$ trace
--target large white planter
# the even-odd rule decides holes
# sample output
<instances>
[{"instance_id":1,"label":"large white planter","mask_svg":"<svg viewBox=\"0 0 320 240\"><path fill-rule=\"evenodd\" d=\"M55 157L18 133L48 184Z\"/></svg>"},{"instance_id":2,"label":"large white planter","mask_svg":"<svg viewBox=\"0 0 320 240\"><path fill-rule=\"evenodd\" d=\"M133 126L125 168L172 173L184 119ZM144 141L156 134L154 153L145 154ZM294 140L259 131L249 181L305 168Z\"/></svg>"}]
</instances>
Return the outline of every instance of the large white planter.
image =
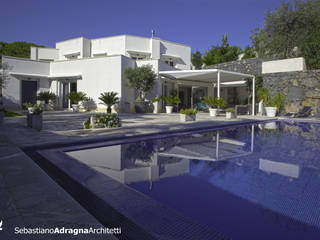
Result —
<instances>
[{"instance_id":1,"label":"large white planter","mask_svg":"<svg viewBox=\"0 0 320 240\"><path fill-rule=\"evenodd\" d=\"M154 102L153 105L153 113L156 114L160 112L160 103L158 102Z\"/></svg>"},{"instance_id":2,"label":"large white planter","mask_svg":"<svg viewBox=\"0 0 320 240\"><path fill-rule=\"evenodd\" d=\"M215 108L209 108L209 112L210 116L215 117L217 116L217 109Z\"/></svg>"},{"instance_id":3,"label":"large white planter","mask_svg":"<svg viewBox=\"0 0 320 240\"><path fill-rule=\"evenodd\" d=\"M77 104L72 104L73 113L74 112L78 112L79 110L79 105Z\"/></svg>"},{"instance_id":4,"label":"large white planter","mask_svg":"<svg viewBox=\"0 0 320 240\"><path fill-rule=\"evenodd\" d=\"M192 115L180 114L180 120L181 122L194 121L196 120L196 115Z\"/></svg>"},{"instance_id":5,"label":"large white planter","mask_svg":"<svg viewBox=\"0 0 320 240\"><path fill-rule=\"evenodd\" d=\"M166 112L167 114L171 114L173 110L173 106L166 106Z\"/></svg>"},{"instance_id":6,"label":"large white planter","mask_svg":"<svg viewBox=\"0 0 320 240\"><path fill-rule=\"evenodd\" d=\"M265 107L265 110L267 117L275 117L276 116L277 108L275 107Z\"/></svg>"},{"instance_id":7,"label":"large white planter","mask_svg":"<svg viewBox=\"0 0 320 240\"><path fill-rule=\"evenodd\" d=\"M226 119L232 119L236 118L236 117L235 113L230 112L226 112Z\"/></svg>"}]
</instances>

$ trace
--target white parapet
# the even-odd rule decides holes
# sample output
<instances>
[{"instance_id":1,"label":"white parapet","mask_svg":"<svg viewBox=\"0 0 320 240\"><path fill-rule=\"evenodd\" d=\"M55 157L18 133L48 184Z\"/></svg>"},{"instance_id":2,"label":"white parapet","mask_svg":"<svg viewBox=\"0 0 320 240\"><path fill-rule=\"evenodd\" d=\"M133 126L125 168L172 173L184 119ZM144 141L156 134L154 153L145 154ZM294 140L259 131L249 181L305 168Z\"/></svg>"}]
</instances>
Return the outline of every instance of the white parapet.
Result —
<instances>
[{"instance_id":1,"label":"white parapet","mask_svg":"<svg viewBox=\"0 0 320 240\"><path fill-rule=\"evenodd\" d=\"M305 59L302 57L298 57L300 58L294 58L288 59L278 60L263 62L262 65L262 74L272 73L283 72L303 71L307 70L306 69Z\"/></svg>"}]
</instances>

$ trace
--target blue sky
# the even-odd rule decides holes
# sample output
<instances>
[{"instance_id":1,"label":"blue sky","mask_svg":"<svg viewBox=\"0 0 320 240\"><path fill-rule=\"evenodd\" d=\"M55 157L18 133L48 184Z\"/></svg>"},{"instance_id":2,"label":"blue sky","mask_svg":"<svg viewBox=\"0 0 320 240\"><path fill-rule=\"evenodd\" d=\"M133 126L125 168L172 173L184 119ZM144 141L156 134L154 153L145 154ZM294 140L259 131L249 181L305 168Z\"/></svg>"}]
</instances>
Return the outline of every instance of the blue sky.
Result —
<instances>
[{"instance_id":1,"label":"blue sky","mask_svg":"<svg viewBox=\"0 0 320 240\"><path fill-rule=\"evenodd\" d=\"M10 0L1 2L0 27L0 41L10 42L15 41L25 41L32 42L50 47L55 47L55 42L82 36L89 38L94 38L124 34L128 34L151 37L151 29L155 29L158 38L186 44L191 46L193 51L199 50L202 52L214 45L220 44L224 33L228 34L229 43L243 47L251 43L250 38L253 29L262 26L265 12L269 9L273 10L281 4L282 0L193 0L101 0L49 0Z\"/></svg>"}]
</instances>

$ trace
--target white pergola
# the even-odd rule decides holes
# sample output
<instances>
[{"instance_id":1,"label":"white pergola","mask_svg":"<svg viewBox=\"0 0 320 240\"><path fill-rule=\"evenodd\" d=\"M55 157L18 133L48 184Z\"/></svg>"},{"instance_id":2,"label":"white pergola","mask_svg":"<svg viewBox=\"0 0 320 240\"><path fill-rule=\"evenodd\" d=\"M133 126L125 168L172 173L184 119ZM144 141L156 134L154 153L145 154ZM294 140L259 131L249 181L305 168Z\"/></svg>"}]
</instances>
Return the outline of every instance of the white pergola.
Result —
<instances>
[{"instance_id":1,"label":"white pergola","mask_svg":"<svg viewBox=\"0 0 320 240\"><path fill-rule=\"evenodd\" d=\"M164 71L160 71L159 74L161 78L166 79L175 83L179 84L188 83L194 86L199 86L208 85L212 84L212 86L217 88L217 97L220 98L220 92L221 86L224 87L230 86L229 87L245 86L248 82L244 78L252 78L252 115L255 115L255 76L253 75L236 72L228 71L217 69L205 69L203 70L186 70Z\"/></svg>"}]
</instances>

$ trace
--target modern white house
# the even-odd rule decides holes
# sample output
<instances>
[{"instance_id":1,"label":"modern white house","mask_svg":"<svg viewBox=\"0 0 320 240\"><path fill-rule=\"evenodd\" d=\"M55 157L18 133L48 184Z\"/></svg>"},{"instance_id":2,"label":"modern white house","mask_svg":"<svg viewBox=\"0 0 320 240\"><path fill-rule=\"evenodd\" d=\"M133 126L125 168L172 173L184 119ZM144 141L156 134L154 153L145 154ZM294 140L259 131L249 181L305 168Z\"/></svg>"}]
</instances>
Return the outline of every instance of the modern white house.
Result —
<instances>
[{"instance_id":1,"label":"modern white house","mask_svg":"<svg viewBox=\"0 0 320 240\"><path fill-rule=\"evenodd\" d=\"M8 79L3 94L3 101L6 108L21 108L24 102L36 103L36 94L42 91L51 91L57 95L56 109L69 109L71 104L66 97L68 93L76 91L84 92L93 99L99 108L105 108L98 99L101 93L113 91L119 93L120 100L119 110L124 111L125 103L134 103L137 96L136 91L128 87L124 74L125 68L134 68L150 64L157 75L156 83L151 93L146 98L150 99L158 96L169 95L172 89L178 89L179 97L182 102L181 107L193 107L205 96L212 96L228 98L228 87L237 88L240 98L248 98L247 78L255 79L253 75L233 72L217 69L191 70L191 46L159 39L154 37L150 38L127 35L116 36L94 39L89 39L81 37L55 43L57 48L43 48L31 47L30 59L25 59L6 56L2 56L2 62L8 65L9 69L7 71ZM131 104L131 112L135 109ZM254 91L251 96L255 95Z\"/></svg>"},{"instance_id":2,"label":"modern white house","mask_svg":"<svg viewBox=\"0 0 320 240\"><path fill-rule=\"evenodd\" d=\"M150 38L126 35L122 35L95 39L89 39L82 37L59 42L56 43L56 48L40 48L32 47L31 52L30 59L26 59L4 56L1 61L9 66L8 74L9 79L4 90L4 103L7 108L20 108L24 102L36 102L36 94L42 91L50 91L54 93L58 96L57 103L59 109L70 108L70 103L66 98L68 93L74 91L83 91L97 103L99 108L105 107L99 104L98 98L102 92L111 91L117 92L121 99L121 106L126 102L133 102L136 98L135 91L127 86L123 73L126 68L133 68L145 65L152 65L153 69L157 74L161 71L174 70L187 70L191 69L191 50L190 46L163 40L154 37ZM163 87L159 76L150 97L163 95Z\"/></svg>"}]
</instances>

